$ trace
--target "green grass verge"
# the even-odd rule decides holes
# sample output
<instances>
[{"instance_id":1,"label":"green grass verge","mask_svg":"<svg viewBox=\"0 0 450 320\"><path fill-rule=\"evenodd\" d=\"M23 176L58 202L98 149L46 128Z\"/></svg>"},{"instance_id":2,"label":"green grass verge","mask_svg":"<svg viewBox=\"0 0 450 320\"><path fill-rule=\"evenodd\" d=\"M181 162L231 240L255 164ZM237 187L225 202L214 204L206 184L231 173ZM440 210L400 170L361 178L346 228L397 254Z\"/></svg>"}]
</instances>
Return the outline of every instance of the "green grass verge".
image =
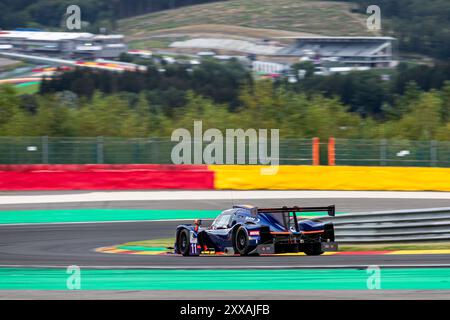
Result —
<instances>
[{"instance_id":1,"label":"green grass verge","mask_svg":"<svg viewBox=\"0 0 450 320\"><path fill-rule=\"evenodd\" d=\"M437 242L435 243L400 243L394 244L390 243L382 244L371 244L349 245L343 245L339 246L340 251L372 251L395 250L431 250L450 249L450 242Z\"/></svg>"},{"instance_id":2,"label":"green grass verge","mask_svg":"<svg viewBox=\"0 0 450 320\"><path fill-rule=\"evenodd\" d=\"M147 39L131 41L128 44L130 49L137 49L148 48L157 49L168 48L171 43L175 41L178 41L178 39L172 38L165 38L157 39L159 38L155 38L153 39Z\"/></svg>"},{"instance_id":3,"label":"green grass verge","mask_svg":"<svg viewBox=\"0 0 450 320\"><path fill-rule=\"evenodd\" d=\"M0 72L9 72L15 70L15 69L23 67L27 65L25 62L19 61L11 60L10 64L8 60L8 62L1 65L0 66ZM11 59L6 59L9 60Z\"/></svg>"},{"instance_id":4,"label":"green grass verge","mask_svg":"<svg viewBox=\"0 0 450 320\"><path fill-rule=\"evenodd\" d=\"M39 91L40 83L38 82L34 82L29 84L27 83L15 86L15 89L18 94L33 94L38 92Z\"/></svg>"},{"instance_id":5,"label":"green grass verge","mask_svg":"<svg viewBox=\"0 0 450 320\"><path fill-rule=\"evenodd\" d=\"M162 239L146 240L129 242L122 245L120 246L133 246L152 247L170 247L174 245L175 239L173 238L164 238Z\"/></svg>"},{"instance_id":6,"label":"green grass verge","mask_svg":"<svg viewBox=\"0 0 450 320\"><path fill-rule=\"evenodd\" d=\"M438 242L434 243L416 243L394 244L373 244L365 245L367 244L355 245L339 245L339 251L377 251L400 250L429 250L450 249L450 242ZM129 242L120 246L125 246L154 247L172 247L175 241L175 238L165 238L161 239L147 240Z\"/></svg>"}]
</instances>

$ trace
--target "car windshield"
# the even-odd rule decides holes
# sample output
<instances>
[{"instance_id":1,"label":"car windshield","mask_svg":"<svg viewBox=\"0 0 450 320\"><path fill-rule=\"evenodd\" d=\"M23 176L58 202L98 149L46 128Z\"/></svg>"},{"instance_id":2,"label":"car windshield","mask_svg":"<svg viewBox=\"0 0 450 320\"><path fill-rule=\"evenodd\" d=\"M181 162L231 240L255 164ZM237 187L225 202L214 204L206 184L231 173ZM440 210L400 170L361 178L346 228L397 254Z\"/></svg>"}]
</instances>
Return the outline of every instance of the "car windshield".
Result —
<instances>
[{"instance_id":1,"label":"car windshield","mask_svg":"<svg viewBox=\"0 0 450 320\"><path fill-rule=\"evenodd\" d=\"M232 217L232 213L223 213L216 218L211 226L212 229L223 229L227 228Z\"/></svg>"}]
</instances>

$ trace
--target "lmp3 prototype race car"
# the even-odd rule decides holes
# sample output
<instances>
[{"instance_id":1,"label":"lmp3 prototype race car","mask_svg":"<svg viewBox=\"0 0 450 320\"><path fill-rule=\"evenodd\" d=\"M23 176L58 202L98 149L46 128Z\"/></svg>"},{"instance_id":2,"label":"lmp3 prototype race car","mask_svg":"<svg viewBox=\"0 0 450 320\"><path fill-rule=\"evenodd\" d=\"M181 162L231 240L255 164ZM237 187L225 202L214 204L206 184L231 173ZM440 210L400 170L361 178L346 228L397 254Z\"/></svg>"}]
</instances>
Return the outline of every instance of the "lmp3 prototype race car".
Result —
<instances>
[{"instance_id":1,"label":"lmp3 prototype race car","mask_svg":"<svg viewBox=\"0 0 450 320\"><path fill-rule=\"evenodd\" d=\"M321 207L301 207L261 208L245 205L237 205L230 209L223 211L214 221L210 227L206 228L201 226L201 220L196 219L194 224L184 224L177 227L174 249L175 253L185 256L198 256L202 253L211 252L233 255L238 254L242 256L251 255L303 252L307 255L319 255L326 251L337 251L338 247L334 235L334 225L330 222L323 222L318 219L303 219L296 213L309 212L327 212L329 216L335 216L335 206Z\"/></svg>"}]
</instances>

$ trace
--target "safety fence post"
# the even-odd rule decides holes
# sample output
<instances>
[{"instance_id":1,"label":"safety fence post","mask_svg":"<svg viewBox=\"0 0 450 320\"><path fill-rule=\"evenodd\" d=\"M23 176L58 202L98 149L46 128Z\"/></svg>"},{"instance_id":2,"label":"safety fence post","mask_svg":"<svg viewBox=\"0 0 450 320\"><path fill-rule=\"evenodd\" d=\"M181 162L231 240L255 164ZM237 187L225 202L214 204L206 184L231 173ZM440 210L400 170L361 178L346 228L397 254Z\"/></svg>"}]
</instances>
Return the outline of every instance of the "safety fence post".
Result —
<instances>
[{"instance_id":1,"label":"safety fence post","mask_svg":"<svg viewBox=\"0 0 450 320\"><path fill-rule=\"evenodd\" d=\"M97 139L97 146L96 150L97 156L97 164L103 164L104 160L104 140L102 136L98 136Z\"/></svg>"},{"instance_id":2,"label":"safety fence post","mask_svg":"<svg viewBox=\"0 0 450 320\"><path fill-rule=\"evenodd\" d=\"M320 139L316 137L315 136L312 140L312 164L316 166L316 165L320 165Z\"/></svg>"},{"instance_id":3,"label":"safety fence post","mask_svg":"<svg viewBox=\"0 0 450 320\"><path fill-rule=\"evenodd\" d=\"M382 166L386 166L387 152L387 140L385 139L381 139L380 142L380 165Z\"/></svg>"},{"instance_id":4,"label":"safety fence post","mask_svg":"<svg viewBox=\"0 0 450 320\"><path fill-rule=\"evenodd\" d=\"M49 162L48 142L48 136L42 136L41 140L42 146L42 163L44 164L48 164Z\"/></svg>"},{"instance_id":5,"label":"safety fence post","mask_svg":"<svg viewBox=\"0 0 450 320\"><path fill-rule=\"evenodd\" d=\"M430 157L431 163L430 161L430 166L435 167L437 166L438 155L437 154L438 145L437 141L433 140L431 141L430 142Z\"/></svg>"},{"instance_id":6,"label":"safety fence post","mask_svg":"<svg viewBox=\"0 0 450 320\"><path fill-rule=\"evenodd\" d=\"M328 165L331 166L335 166L335 139L334 137L330 137L329 139L328 146Z\"/></svg>"},{"instance_id":7,"label":"safety fence post","mask_svg":"<svg viewBox=\"0 0 450 320\"><path fill-rule=\"evenodd\" d=\"M154 138L150 137L149 137L148 141L150 144L150 154L151 159L150 163L157 164L159 163L159 147L158 142L160 141Z\"/></svg>"}]
</instances>

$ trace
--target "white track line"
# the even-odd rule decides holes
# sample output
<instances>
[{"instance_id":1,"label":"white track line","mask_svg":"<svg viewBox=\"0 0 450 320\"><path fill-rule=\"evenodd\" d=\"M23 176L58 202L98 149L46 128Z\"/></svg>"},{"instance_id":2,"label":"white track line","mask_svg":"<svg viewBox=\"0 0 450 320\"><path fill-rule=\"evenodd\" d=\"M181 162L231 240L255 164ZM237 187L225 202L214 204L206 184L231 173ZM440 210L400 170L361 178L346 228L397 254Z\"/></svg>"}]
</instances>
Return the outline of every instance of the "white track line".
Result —
<instances>
[{"instance_id":1,"label":"white track line","mask_svg":"<svg viewBox=\"0 0 450 320\"><path fill-rule=\"evenodd\" d=\"M375 265L381 268L449 268L450 264L360 264L358 265L297 265L299 266L291 265L270 265L266 266L262 265L236 266L219 266L215 265L205 266L194 266L196 265L188 266L135 266L131 265L127 266L89 266L77 265L82 269L139 269L162 270L193 270L216 269L231 269L235 270L242 269L314 269L337 269L346 268L357 269L366 268L370 266ZM69 265L0 265L0 268L57 268L66 269Z\"/></svg>"},{"instance_id":2,"label":"white track line","mask_svg":"<svg viewBox=\"0 0 450 320\"><path fill-rule=\"evenodd\" d=\"M336 198L406 199L439 199L450 200L450 192L402 192L380 191L264 191L259 191L115 191L107 192L103 191L97 192L75 193L67 193L61 194L49 192L49 195L9 195L5 193L0 194L0 205L22 204L88 202L137 201L153 201L194 200L232 200L255 199L300 199Z\"/></svg>"}]
</instances>

